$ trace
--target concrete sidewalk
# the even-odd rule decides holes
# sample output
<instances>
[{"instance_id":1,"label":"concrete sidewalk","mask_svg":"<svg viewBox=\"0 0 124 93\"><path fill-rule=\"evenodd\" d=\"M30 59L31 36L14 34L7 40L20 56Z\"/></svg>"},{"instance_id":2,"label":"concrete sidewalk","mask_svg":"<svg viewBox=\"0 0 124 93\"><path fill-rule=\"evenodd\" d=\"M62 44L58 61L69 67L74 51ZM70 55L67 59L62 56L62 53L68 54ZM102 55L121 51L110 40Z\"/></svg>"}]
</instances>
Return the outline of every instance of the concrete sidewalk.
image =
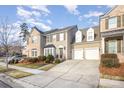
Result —
<instances>
[{"instance_id":1,"label":"concrete sidewalk","mask_svg":"<svg viewBox=\"0 0 124 93\"><path fill-rule=\"evenodd\" d=\"M18 70L31 73L34 74L39 74L43 72L45 72L41 70L28 68L22 67L11 65L9 65L9 68L17 69ZM6 66L6 64L2 62L0 62L1 67L2 66Z\"/></svg>"},{"instance_id":2,"label":"concrete sidewalk","mask_svg":"<svg viewBox=\"0 0 124 93\"><path fill-rule=\"evenodd\" d=\"M101 87L110 88L124 88L124 81L113 80L107 79L100 79L100 85Z\"/></svg>"}]
</instances>

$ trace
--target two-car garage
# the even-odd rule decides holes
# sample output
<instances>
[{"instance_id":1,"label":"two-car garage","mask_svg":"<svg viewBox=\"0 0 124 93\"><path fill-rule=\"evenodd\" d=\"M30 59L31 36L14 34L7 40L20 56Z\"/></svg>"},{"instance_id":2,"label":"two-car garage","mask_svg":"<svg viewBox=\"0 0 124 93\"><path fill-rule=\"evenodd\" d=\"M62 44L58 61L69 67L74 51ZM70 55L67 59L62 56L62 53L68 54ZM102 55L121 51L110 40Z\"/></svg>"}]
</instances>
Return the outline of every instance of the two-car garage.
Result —
<instances>
[{"instance_id":1,"label":"two-car garage","mask_svg":"<svg viewBox=\"0 0 124 93\"><path fill-rule=\"evenodd\" d=\"M84 60L82 59L91 60L98 60L99 58L99 48L76 48L78 49L73 49L72 52L72 58L78 60Z\"/></svg>"}]
</instances>

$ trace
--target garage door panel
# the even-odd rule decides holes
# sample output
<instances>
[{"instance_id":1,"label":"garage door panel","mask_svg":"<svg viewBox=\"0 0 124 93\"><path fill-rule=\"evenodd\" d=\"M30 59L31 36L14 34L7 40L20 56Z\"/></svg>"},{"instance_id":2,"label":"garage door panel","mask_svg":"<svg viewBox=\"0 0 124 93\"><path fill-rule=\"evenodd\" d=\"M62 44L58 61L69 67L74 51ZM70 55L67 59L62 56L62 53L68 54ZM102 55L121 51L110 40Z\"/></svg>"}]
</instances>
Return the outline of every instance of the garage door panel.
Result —
<instances>
[{"instance_id":1,"label":"garage door panel","mask_svg":"<svg viewBox=\"0 0 124 93\"><path fill-rule=\"evenodd\" d=\"M73 50L73 59L82 60L83 58L83 49L77 49Z\"/></svg>"},{"instance_id":2,"label":"garage door panel","mask_svg":"<svg viewBox=\"0 0 124 93\"><path fill-rule=\"evenodd\" d=\"M89 48L85 49L85 58L87 59L91 59L92 61L92 59L96 60L99 59L99 48Z\"/></svg>"}]
</instances>

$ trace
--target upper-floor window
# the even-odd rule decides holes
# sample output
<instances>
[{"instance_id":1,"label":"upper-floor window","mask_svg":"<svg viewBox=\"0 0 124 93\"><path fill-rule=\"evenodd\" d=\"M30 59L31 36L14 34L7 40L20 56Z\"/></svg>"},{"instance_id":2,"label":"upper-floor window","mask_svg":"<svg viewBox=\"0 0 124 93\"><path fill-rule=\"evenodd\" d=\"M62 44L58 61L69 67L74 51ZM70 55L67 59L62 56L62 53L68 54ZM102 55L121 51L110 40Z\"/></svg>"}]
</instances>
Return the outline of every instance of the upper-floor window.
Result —
<instances>
[{"instance_id":1,"label":"upper-floor window","mask_svg":"<svg viewBox=\"0 0 124 93\"><path fill-rule=\"evenodd\" d=\"M32 36L32 43L37 43L37 36Z\"/></svg>"},{"instance_id":2,"label":"upper-floor window","mask_svg":"<svg viewBox=\"0 0 124 93\"><path fill-rule=\"evenodd\" d=\"M90 28L89 30L88 28L87 35L87 41L94 41L94 29Z\"/></svg>"},{"instance_id":3,"label":"upper-floor window","mask_svg":"<svg viewBox=\"0 0 124 93\"><path fill-rule=\"evenodd\" d=\"M63 41L64 39L64 33L60 33L59 38L60 41Z\"/></svg>"},{"instance_id":4,"label":"upper-floor window","mask_svg":"<svg viewBox=\"0 0 124 93\"><path fill-rule=\"evenodd\" d=\"M75 35L75 41L78 42L82 42L82 32L81 31L77 31Z\"/></svg>"},{"instance_id":5,"label":"upper-floor window","mask_svg":"<svg viewBox=\"0 0 124 93\"><path fill-rule=\"evenodd\" d=\"M51 40L50 36L47 36L47 40L46 38L47 42L51 42Z\"/></svg>"},{"instance_id":6,"label":"upper-floor window","mask_svg":"<svg viewBox=\"0 0 124 93\"><path fill-rule=\"evenodd\" d=\"M56 41L56 35L53 35L53 41Z\"/></svg>"},{"instance_id":7,"label":"upper-floor window","mask_svg":"<svg viewBox=\"0 0 124 93\"><path fill-rule=\"evenodd\" d=\"M108 22L108 27L109 29L114 28L118 27L117 26L117 17L113 17L109 19Z\"/></svg>"}]
</instances>

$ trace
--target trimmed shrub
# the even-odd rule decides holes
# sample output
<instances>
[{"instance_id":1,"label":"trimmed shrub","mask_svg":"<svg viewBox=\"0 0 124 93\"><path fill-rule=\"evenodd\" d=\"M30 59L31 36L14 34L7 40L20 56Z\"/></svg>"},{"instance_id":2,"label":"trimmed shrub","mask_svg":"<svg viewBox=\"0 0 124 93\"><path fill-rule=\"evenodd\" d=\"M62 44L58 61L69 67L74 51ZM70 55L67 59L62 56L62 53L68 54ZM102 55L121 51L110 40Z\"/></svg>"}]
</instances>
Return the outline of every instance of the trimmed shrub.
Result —
<instances>
[{"instance_id":1,"label":"trimmed shrub","mask_svg":"<svg viewBox=\"0 0 124 93\"><path fill-rule=\"evenodd\" d=\"M117 55L115 54L103 54L102 53L101 58L117 58Z\"/></svg>"},{"instance_id":2,"label":"trimmed shrub","mask_svg":"<svg viewBox=\"0 0 124 93\"><path fill-rule=\"evenodd\" d=\"M49 54L46 58L45 62L48 63L52 63L54 60L54 56L50 55Z\"/></svg>"},{"instance_id":3,"label":"trimmed shrub","mask_svg":"<svg viewBox=\"0 0 124 93\"><path fill-rule=\"evenodd\" d=\"M57 59L53 62L57 63L61 63L60 59Z\"/></svg>"},{"instance_id":4,"label":"trimmed shrub","mask_svg":"<svg viewBox=\"0 0 124 93\"><path fill-rule=\"evenodd\" d=\"M119 67L120 66L119 61L116 54L102 54L101 57L101 63L99 63L103 66L111 68L112 67Z\"/></svg>"},{"instance_id":5,"label":"trimmed shrub","mask_svg":"<svg viewBox=\"0 0 124 93\"><path fill-rule=\"evenodd\" d=\"M33 63L34 63L38 62L38 58L34 57L36 58L27 58L27 61Z\"/></svg>"},{"instance_id":6,"label":"trimmed shrub","mask_svg":"<svg viewBox=\"0 0 124 93\"><path fill-rule=\"evenodd\" d=\"M46 56L38 56L38 60L41 61L45 61L46 60Z\"/></svg>"}]
</instances>

